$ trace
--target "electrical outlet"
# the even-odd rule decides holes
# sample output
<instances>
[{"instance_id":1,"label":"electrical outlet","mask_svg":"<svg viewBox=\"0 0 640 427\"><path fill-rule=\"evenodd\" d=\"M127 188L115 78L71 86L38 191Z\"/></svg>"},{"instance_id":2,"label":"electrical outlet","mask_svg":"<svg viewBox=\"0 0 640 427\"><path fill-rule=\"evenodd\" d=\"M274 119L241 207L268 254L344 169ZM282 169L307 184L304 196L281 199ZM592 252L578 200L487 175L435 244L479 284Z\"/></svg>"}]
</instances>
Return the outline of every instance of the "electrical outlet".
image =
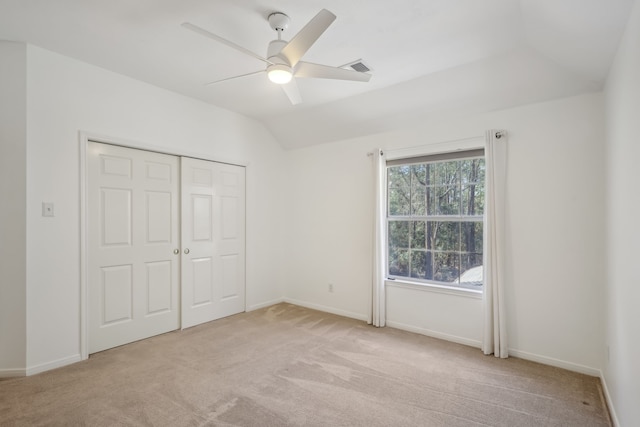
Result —
<instances>
[{"instance_id":1,"label":"electrical outlet","mask_svg":"<svg viewBox=\"0 0 640 427\"><path fill-rule=\"evenodd\" d=\"M328 292L333 293L334 291L334 287L333 283L329 283L328 286Z\"/></svg>"}]
</instances>

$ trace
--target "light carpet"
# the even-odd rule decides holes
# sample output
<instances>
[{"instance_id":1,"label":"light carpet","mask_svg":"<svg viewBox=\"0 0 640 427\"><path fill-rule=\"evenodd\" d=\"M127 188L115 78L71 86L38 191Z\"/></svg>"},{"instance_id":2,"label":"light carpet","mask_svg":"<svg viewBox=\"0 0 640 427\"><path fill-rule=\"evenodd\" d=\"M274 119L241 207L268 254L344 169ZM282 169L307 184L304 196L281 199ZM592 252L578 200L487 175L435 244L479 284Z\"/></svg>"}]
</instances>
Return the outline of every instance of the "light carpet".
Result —
<instances>
[{"instance_id":1,"label":"light carpet","mask_svg":"<svg viewBox=\"0 0 640 427\"><path fill-rule=\"evenodd\" d=\"M151 338L99 353L80 363L29 377L0 380L0 425L7 426L337 426L609 426L610 422L599 379L515 358L503 360L484 355L477 349L390 328L374 328L362 322L289 304L278 305Z\"/></svg>"}]
</instances>

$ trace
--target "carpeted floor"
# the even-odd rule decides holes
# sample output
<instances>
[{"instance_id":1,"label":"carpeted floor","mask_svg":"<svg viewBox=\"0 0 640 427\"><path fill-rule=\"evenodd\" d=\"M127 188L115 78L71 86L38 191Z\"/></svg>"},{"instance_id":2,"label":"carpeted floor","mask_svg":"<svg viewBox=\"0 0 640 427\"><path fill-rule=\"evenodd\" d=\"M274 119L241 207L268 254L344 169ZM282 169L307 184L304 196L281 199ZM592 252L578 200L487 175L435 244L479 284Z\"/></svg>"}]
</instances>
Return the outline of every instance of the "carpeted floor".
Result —
<instances>
[{"instance_id":1,"label":"carpeted floor","mask_svg":"<svg viewBox=\"0 0 640 427\"><path fill-rule=\"evenodd\" d=\"M503 360L481 354L480 350L390 328L377 329L358 321L287 304L280 304L268 308L227 318L181 331L166 334L93 355L86 361L35 376L0 380L0 426L113 426L117 425L198 426L579 426L610 426L609 417L603 398L599 379L514 358Z\"/></svg>"}]
</instances>

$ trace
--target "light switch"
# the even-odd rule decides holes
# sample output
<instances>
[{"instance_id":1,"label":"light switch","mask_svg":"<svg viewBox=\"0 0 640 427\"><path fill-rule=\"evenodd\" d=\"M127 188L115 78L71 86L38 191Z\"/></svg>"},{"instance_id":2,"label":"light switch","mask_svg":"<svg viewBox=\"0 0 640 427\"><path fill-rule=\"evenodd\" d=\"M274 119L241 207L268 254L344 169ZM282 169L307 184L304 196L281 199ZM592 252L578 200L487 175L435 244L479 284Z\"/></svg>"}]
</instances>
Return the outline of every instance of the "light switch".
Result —
<instances>
[{"instance_id":1,"label":"light switch","mask_svg":"<svg viewBox=\"0 0 640 427\"><path fill-rule=\"evenodd\" d=\"M42 216L45 217L54 217L54 204L49 202L43 202L42 205Z\"/></svg>"}]
</instances>

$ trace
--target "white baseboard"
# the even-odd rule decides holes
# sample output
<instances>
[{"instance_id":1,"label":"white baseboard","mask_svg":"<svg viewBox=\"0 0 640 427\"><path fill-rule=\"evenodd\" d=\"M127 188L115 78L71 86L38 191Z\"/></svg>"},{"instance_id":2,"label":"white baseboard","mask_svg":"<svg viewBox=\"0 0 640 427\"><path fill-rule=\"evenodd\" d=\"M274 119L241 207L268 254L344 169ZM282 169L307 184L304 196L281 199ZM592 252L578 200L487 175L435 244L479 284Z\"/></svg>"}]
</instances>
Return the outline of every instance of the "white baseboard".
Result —
<instances>
[{"instance_id":1,"label":"white baseboard","mask_svg":"<svg viewBox=\"0 0 640 427\"><path fill-rule=\"evenodd\" d=\"M613 403L611 396L609 392L605 377L601 370L599 375L602 385L605 399L613 425L614 427L618 427L620 426Z\"/></svg>"},{"instance_id":2,"label":"white baseboard","mask_svg":"<svg viewBox=\"0 0 640 427\"><path fill-rule=\"evenodd\" d=\"M82 360L80 353L75 355L70 356L49 362L33 366L27 368L26 375L28 376L36 374L54 369L76 363Z\"/></svg>"},{"instance_id":3,"label":"white baseboard","mask_svg":"<svg viewBox=\"0 0 640 427\"><path fill-rule=\"evenodd\" d=\"M399 322L391 321L386 320L386 326L411 332L456 343L474 347L481 348L481 342L475 340L439 332L423 328L405 324Z\"/></svg>"},{"instance_id":4,"label":"white baseboard","mask_svg":"<svg viewBox=\"0 0 640 427\"><path fill-rule=\"evenodd\" d=\"M286 298L282 297L277 299L265 302L252 305L247 307L246 310L248 312L257 310L263 308L278 304L284 302Z\"/></svg>"},{"instance_id":5,"label":"white baseboard","mask_svg":"<svg viewBox=\"0 0 640 427\"><path fill-rule=\"evenodd\" d=\"M26 369L0 369L0 378L5 378L22 377L26 376Z\"/></svg>"},{"instance_id":6,"label":"white baseboard","mask_svg":"<svg viewBox=\"0 0 640 427\"><path fill-rule=\"evenodd\" d=\"M600 377L601 373L599 369L557 359L545 356L535 354L515 349L509 349L508 351L509 355L523 359L536 362L547 365L557 367L584 374L597 377Z\"/></svg>"},{"instance_id":7,"label":"white baseboard","mask_svg":"<svg viewBox=\"0 0 640 427\"><path fill-rule=\"evenodd\" d=\"M316 310L338 315L355 319L360 320L367 321L367 315L343 310L332 307L315 304L293 299L284 297L283 301L292 304Z\"/></svg>"}]
</instances>

